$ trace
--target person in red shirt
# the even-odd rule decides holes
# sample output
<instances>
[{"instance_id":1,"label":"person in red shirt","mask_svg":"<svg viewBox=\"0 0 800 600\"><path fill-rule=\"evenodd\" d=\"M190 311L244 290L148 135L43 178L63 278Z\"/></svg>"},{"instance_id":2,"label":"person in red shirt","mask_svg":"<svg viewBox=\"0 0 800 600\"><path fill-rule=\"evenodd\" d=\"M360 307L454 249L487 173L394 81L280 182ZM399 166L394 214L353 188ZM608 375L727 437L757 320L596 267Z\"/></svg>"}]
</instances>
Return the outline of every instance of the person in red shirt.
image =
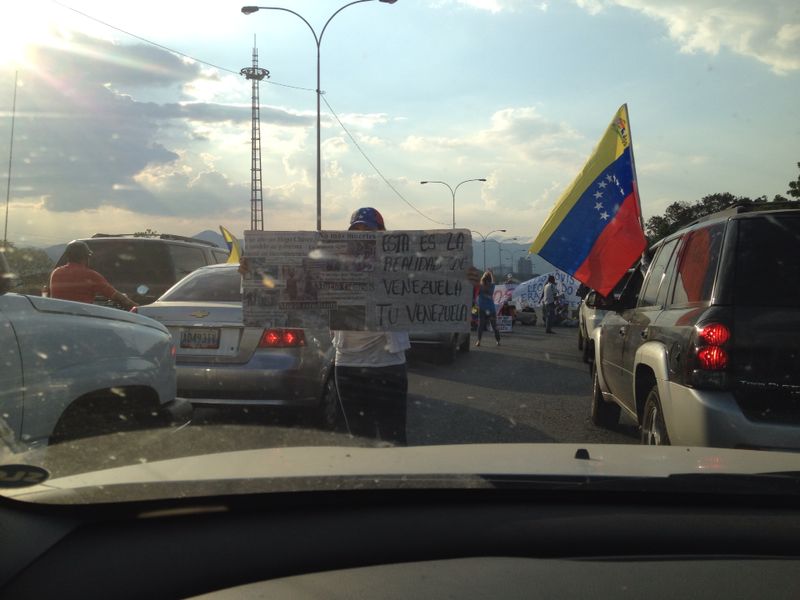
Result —
<instances>
[{"instance_id":1,"label":"person in red shirt","mask_svg":"<svg viewBox=\"0 0 800 600\"><path fill-rule=\"evenodd\" d=\"M73 241L68 244L65 250L67 264L57 268L51 273L49 291L52 298L88 303L93 303L96 295L105 296L129 310L137 305L124 294L118 291L99 273L89 268L88 262L92 252L86 243L79 241Z\"/></svg>"}]
</instances>

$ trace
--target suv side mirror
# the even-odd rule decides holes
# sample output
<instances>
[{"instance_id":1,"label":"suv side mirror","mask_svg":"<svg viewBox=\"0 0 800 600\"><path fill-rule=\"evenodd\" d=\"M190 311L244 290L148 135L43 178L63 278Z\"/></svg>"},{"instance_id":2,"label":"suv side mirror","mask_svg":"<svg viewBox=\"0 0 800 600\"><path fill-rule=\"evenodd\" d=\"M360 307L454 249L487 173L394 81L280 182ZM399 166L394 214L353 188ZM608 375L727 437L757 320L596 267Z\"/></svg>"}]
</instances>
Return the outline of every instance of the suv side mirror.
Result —
<instances>
[{"instance_id":1,"label":"suv side mirror","mask_svg":"<svg viewBox=\"0 0 800 600\"><path fill-rule=\"evenodd\" d=\"M597 291L590 291L586 296L584 302L587 307L592 308L597 308Z\"/></svg>"}]
</instances>

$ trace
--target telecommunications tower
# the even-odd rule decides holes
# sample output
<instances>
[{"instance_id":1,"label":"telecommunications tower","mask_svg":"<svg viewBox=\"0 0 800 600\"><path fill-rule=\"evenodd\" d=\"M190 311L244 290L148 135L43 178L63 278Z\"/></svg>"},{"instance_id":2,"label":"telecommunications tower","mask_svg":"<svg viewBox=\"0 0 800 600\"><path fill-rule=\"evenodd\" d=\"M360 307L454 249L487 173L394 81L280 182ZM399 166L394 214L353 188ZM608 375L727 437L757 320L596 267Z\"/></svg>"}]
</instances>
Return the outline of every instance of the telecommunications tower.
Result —
<instances>
[{"instance_id":1,"label":"telecommunications tower","mask_svg":"<svg viewBox=\"0 0 800 600\"><path fill-rule=\"evenodd\" d=\"M260 128L260 113L259 82L265 78L269 78L269 71L258 67L258 55L254 37L253 62L251 67L241 69L240 74L252 81L252 128L251 151L251 230L263 230L263 207Z\"/></svg>"}]
</instances>

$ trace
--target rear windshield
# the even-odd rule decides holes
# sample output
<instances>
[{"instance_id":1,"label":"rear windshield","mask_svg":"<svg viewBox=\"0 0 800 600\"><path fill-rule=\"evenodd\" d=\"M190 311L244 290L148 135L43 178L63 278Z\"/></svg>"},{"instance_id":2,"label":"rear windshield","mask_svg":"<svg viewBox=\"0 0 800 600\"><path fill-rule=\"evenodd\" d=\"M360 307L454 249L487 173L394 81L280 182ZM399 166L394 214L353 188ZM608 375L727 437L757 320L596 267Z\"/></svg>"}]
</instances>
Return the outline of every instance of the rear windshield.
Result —
<instances>
[{"instance_id":1,"label":"rear windshield","mask_svg":"<svg viewBox=\"0 0 800 600\"><path fill-rule=\"evenodd\" d=\"M783 214L739 220L735 291L736 303L745 306L797 306L800 293L800 215L787 215Z\"/></svg>"},{"instance_id":2,"label":"rear windshield","mask_svg":"<svg viewBox=\"0 0 800 600\"><path fill-rule=\"evenodd\" d=\"M128 284L136 286L141 284L154 285L171 285L175 281L173 273L172 262L163 244L131 240L120 240L98 241L87 241L93 253L89 261L89 266L100 273L114 285Z\"/></svg>"},{"instance_id":3,"label":"rear windshield","mask_svg":"<svg viewBox=\"0 0 800 600\"><path fill-rule=\"evenodd\" d=\"M236 268L208 269L197 271L188 276L159 299L162 301L201 301L224 302L241 302L241 277Z\"/></svg>"}]
</instances>

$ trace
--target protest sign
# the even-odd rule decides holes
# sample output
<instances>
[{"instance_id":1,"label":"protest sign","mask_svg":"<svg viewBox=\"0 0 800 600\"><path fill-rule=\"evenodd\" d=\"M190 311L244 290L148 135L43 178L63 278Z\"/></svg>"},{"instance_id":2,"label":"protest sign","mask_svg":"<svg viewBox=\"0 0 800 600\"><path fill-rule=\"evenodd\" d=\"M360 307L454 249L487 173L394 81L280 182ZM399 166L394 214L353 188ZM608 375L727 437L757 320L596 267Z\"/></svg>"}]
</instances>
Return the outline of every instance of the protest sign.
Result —
<instances>
[{"instance_id":1,"label":"protest sign","mask_svg":"<svg viewBox=\"0 0 800 600\"><path fill-rule=\"evenodd\" d=\"M547 282L548 276L553 275L556 281L556 293L563 296L571 309L575 309L579 306L581 299L577 294L580 282L563 271L558 270L537 277L519 284L512 292L512 300L517 304L517 308L526 307L537 307L541 305L541 298L544 286Z\"/></svg>"},{"instance_id":2,"label":"protest sign","mask_svg":"<svg viewBox=\"0 0 800 600\"><path fill-rule=\"evenodd\" d=\"M513 317L509 315L498 315L496 318L498 332L503 333L513 333Z\"/></svg>"},{"instance_id":3,"label":"protest sign","mask_svg":"<svg viewBox=\"0 0 800 600\"><path fill-rule=\"evenodd\" d=\"M335 330L466 332L471 308L472 286L467 279L467 272L472 264L471 236L468 230L401 231L245 232L245 254L250 269L243 279L243 315L246 326L328 328Z\"/></svg>"},{"instance_id":4,"label":"protest sign","mask_svg":"<svg viewBox=\"0 0 800 600\"><path fill-rule=\"evenodd\" d=\"M512 302L513 291L515 290L518 284L514 283L508 284L499 284L495 285L493 296L493 299L497 313L499 314L500 312L507 303Z\"/></svg>"}]
</instances>

